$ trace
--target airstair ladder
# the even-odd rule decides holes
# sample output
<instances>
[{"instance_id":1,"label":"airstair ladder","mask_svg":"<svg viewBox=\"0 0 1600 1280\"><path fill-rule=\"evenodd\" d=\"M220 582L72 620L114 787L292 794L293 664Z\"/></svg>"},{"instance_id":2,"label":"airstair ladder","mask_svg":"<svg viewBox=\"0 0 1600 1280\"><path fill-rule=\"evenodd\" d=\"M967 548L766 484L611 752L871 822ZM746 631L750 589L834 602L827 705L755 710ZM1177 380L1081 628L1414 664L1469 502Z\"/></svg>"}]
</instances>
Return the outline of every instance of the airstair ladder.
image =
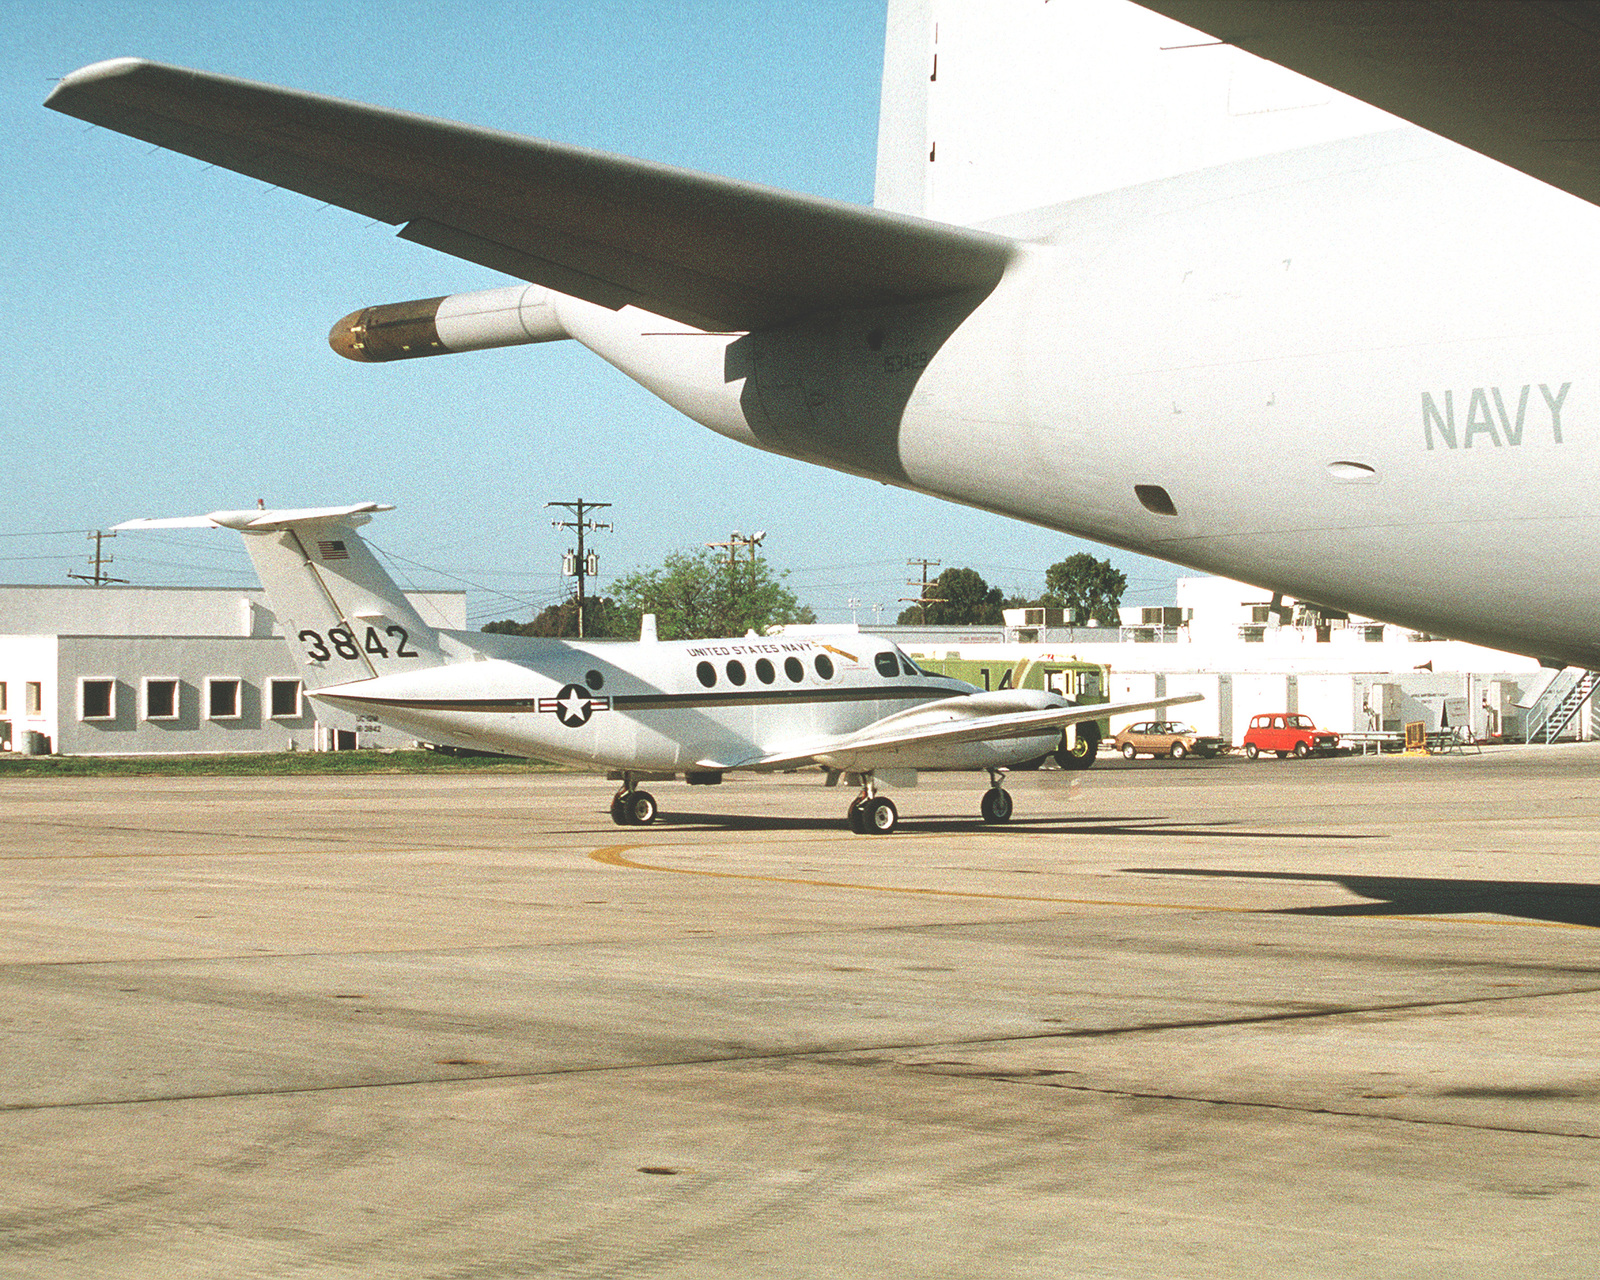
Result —
<instances>
[{"instance_id":1,"label":"airstair ladder","mask_svg":"<svg viewBox=\"0 0 1600 1280\"><path fill-rule=\"evenodd\" d=\"M1568 668L1549 684L1527 713L1525 741L1551 743L1564 731L1579 709L1590 697L1600 683L1600 672L1575 668Z\"/></svg>"}]
</instances>

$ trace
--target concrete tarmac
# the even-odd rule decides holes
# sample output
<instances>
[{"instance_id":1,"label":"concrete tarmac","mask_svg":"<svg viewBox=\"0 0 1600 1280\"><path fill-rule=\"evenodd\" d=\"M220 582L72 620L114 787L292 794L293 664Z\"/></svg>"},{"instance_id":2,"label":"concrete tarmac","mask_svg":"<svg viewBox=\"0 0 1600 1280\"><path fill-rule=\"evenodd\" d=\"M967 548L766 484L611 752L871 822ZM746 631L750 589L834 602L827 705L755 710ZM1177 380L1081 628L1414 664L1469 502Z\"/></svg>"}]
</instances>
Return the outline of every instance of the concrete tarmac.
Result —
<instances>
[{"instance_id":1,"label":"concrete tarmac","mask_svg":"<svg viewBox=\"0 0 1600 1280\"><path fill-rule=\"evenodd\" d=\"M5 1048L0 1080L0 1275L23 1277L1243 1277L1591 1276L1600 1189L1600 747L1572 746L1423 759L1102 763L1086 774L1013 775L1016 819L988 828L975 817L982 779L958 774L898 794L903 827L890 838L851 836L841 822L848 794L809 775L654 788L664 815L652 828L616 828L605 813L611 785L584 775L8 780L0 787L0 1022Z\"/></svg>"}]
</instances>

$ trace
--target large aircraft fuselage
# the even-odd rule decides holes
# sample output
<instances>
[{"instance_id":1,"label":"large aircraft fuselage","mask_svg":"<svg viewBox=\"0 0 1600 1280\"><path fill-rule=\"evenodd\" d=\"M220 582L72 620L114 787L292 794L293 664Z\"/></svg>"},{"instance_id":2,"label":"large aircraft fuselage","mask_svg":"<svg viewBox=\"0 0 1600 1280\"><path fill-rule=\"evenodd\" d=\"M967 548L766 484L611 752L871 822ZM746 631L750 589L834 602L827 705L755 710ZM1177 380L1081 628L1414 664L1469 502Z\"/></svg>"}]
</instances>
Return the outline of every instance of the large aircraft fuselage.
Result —
<instances>
[{"instance_id":1,"label":"large aircraft fuselage","mask_svg":"<svg viewBox=\"0 0 1600 1280\"><path fill-rule=\"evenodd\" d=\"M1600 667L1600 573L1584 553L1595 540L1596 388L1600 383L1600 210L1490 160L1413 130L1340 141L1085 199L988 225L1024 243L993 292L825 317L748 335L710 335L648 315L555 297L565 330L697 421L743 442L1388 621L1570 663Z\"/></svg>"}]
</instances>

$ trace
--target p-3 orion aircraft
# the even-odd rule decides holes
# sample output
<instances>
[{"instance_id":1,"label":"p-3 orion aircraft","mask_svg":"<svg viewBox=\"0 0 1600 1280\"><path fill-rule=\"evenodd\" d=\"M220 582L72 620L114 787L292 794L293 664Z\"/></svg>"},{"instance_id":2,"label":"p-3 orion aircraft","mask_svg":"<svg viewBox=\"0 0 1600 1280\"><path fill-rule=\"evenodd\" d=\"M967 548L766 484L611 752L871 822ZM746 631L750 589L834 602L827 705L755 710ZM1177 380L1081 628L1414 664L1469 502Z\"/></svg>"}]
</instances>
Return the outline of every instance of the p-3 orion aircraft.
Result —
<instances>
[{"instance_id":1,"label":"p-3 orion aircraft","mask_svg":"<svg viewBox=\"0 0 1600 1280\"><path fill-rule=\"evenodd\" d=\"M648 624L640 642L539 639L437 629L422 619L355 530L388 505L368 503L321 509L216 511L204 516L128 521L117 528L225 527L239 530L313 698L331 706L368 715L427 742L606 767L622 777L610 814L619 825L648 824L658 816L657 803L638 783L682 776L691 784L717 783L730 770L779 771L817 766L861 786L846 815L857 833L888 834L898 824L897 806L879 791L882 782L913 782L916 770L987 771L991 780L980 809L985 821L1004 822L1012 814L1012 800L1001 784L1006 770L1053 754L1068 769L1093 763L1102 717L1195 701L1199 693L1132 703L1077 706L1052 693L1030 690L987 692L961 681L925 673L887 640L853 631L682 641L656 641Z\"/></svg>"}]
</instances>

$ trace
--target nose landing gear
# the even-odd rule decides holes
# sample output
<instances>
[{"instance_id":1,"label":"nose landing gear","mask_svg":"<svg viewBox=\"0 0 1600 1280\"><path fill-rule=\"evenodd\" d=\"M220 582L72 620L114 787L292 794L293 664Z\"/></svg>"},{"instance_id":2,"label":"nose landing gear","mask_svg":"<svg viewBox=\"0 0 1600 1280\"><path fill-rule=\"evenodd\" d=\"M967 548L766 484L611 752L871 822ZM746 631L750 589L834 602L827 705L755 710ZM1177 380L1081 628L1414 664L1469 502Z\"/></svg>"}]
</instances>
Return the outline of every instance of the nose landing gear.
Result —
<instances>
[{"instance_id":1,"label":"nose landing gear","mask_svg":"<svg viewBox=\"0 0 1600 1280\"><path fill-rule=\"evenodd\" d=\"M1012 797L1003 788L1004 770L990 769L990 787L985 793L980 804L980 812L984 821L991 823L1002 823L1008 821L1012 815L1013 807Z\"/></svg>"}]
</instances>

